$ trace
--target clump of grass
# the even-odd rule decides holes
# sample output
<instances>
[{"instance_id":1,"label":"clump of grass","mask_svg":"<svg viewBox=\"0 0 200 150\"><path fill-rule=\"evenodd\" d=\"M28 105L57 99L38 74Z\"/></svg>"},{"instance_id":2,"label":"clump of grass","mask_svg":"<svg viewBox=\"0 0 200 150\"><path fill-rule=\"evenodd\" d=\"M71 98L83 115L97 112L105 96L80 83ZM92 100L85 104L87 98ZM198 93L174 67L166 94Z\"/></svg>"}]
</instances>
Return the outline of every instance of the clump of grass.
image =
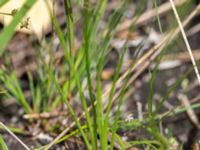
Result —
<instances>
[{"instance_id":1,"label":"clump of grass","mask_svg":"<svg viewBox=\"0 0 200 150\"><path fill-rule=\"evenodd\" d=\"M6 75L1 69L0 74L0 79L3 83L8 91L10 92L5 94L16 97L21 106L23 107L26 113L31 113L31 108L27 102L25 98L22 90L18 80L15 73L13 73L9 75Z\"/></svg>"}]
</instances>

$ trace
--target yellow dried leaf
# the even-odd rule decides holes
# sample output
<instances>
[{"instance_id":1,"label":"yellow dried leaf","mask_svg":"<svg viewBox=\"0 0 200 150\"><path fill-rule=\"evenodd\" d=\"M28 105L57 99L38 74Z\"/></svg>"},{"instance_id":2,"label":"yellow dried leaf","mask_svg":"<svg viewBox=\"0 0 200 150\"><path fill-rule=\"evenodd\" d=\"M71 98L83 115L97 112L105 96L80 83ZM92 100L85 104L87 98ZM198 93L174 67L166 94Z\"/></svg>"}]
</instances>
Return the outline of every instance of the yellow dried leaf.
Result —
<instances>
[{"instance_id":1,"label":"yellow dried leaf","mask_svg":"<svg viewBox=\"0 0 200 150\"><path fill-rule=\"evenodd\" d=\"M48 28L51 22L50 15L47 7L45 3L45 0L37 0L37 1L33 7L32 7L24 18L18 26L17 25L16 31L19 31L32 34L33 33L35 33L39 39L42 35ZM26 1L27 0L11 0L8 2L0 8L0 12L13 14L13 11L20 9ZM0 14L0 20L5 26L9 24L12 21L13 17L12 15L4 15ZM52 0L48 0L48 2L51 8L51 12L53 9L52 4Z\"/></svg>"}]
</instances>

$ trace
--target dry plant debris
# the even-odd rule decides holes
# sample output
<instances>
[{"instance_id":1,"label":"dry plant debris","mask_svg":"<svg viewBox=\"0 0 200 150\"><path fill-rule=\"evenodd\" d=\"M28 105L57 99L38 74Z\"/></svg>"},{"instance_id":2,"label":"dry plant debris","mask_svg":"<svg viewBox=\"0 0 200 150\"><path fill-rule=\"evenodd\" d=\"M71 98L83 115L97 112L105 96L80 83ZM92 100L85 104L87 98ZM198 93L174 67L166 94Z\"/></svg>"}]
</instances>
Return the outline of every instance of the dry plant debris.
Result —
<instances>
[{"instance_id":1,"label":"dry plant debris","mask_svg":"<svg viewBox=\"0 0 200 150\"><path fill-rule=\"evenodd\" d=\"M41 38L42 36L47 30L51 24L51 21L48 9L46 5L44 0L37 0L36 4L33 6L24 19L18 26L16 29L18 31L28 33L36 34L38 38ZM13 10L16 11L21 8L26 0L11 0L8 2L0 8L0 12L3 14L0 14L0 22L4 24L5 26L9 24L12 20L14 16L13 11ZM51 10L53 11L52 0L48 0L49 5L51 6Z\"/></svg>"}]
</instances>

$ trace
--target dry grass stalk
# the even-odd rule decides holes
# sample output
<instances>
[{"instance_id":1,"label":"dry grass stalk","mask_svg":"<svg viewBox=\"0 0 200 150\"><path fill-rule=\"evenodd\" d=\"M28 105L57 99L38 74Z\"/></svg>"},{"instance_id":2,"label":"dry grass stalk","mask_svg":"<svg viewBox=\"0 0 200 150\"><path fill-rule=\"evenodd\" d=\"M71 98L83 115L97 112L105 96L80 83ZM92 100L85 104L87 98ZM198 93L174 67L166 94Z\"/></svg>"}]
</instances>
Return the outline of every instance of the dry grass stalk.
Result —
<instances>
[{"instance_id":1,"label":"dry grass stalk","mask_svg":"<svg viewBox=\"0 0 200 150\"><path fill-rule=\"evenodd\" d=\"M187 38L182 24L180 18L178 14L174 3L173 0L169 0L171 5L177 21L179 25L179 27L180 29L185 43L191 59L196 75L199 82L200 85L200 77L199 73L194 57L189 43ZM198 7L200 7L199 5Z\"/></svg>"}]
</instances>

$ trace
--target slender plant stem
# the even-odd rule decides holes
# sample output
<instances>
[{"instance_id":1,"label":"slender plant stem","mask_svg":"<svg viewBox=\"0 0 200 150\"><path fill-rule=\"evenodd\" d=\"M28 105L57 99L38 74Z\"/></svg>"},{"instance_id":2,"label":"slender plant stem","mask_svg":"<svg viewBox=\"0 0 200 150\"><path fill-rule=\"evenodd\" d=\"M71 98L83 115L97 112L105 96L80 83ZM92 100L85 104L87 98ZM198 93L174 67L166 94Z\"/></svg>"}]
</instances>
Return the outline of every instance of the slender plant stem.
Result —
<instances>
[{"instance_id":1,"label":"slender plant stem","mask_svg":"<svg viewBox=\"0 0 200 150\"><path fill-rule=\"evenodd\" d=\"M187 38L182 24L179 16L175 6L173 0L169 0L173 10L175 16L177 21L183 37L185 43L191 59L196 75L198 80L200 86L200 77L199 73L194 57L189 43ZM196 6L199 7L200 7L200 5Z\"/></svg>"}]
</instances>

